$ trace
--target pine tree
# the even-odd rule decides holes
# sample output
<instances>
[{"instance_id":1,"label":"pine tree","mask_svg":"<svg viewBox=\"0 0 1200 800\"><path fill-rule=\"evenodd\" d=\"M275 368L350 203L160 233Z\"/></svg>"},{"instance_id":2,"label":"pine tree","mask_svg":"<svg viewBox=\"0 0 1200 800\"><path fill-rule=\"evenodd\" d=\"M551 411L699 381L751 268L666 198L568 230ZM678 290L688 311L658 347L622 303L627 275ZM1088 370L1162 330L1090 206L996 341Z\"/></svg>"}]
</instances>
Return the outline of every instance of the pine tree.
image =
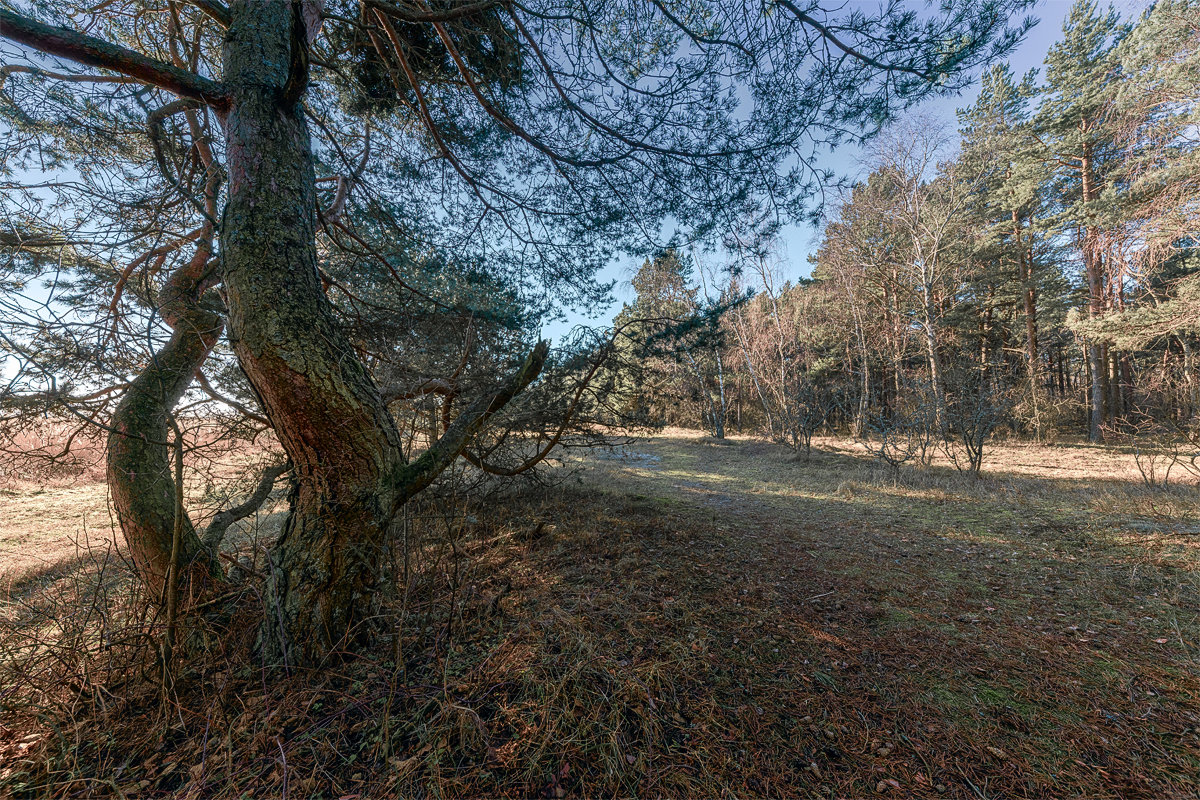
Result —
<instances>
[{"instance_id":1,"label":"pine tree","mask_svg":"<svg viewBox=\"0 0 1200 800\"><path fill-rule=\"evenodd\" d=\"M721 352L724 343L720 321L723 313L746 299L744 295L724 293L715 302L702 298L694 277L695 271L692 259L673 248L667 248L652 258L645 259L632 278L631 283L636 295L634 302L623 307L615 321L616 326L629 326L625 339L638 351L634 361L640 363L639 375L644 379L637 401L643 413L677 422L684 419L669 412L688 400L698 404L700 417L707 420L715 438L724 438L726 410L724 367Z\"/></svg>"},{"instance_id":2,"label":"pine tree","mask_svg":"<svg viewBox=\"0 0 1200 800\"><path fill-rule=\"evenodd\" d=\"M1011 296L1020 309L1025 344L1024 353L1034 431L1040 430L1039 397L1042 383L1038 335L1038 282L1046 267L1040 256L1043 234L1035 225L1045 211L1046 175L1030 129L1030 100L1036 93L1034 72L1027 73L1018 83L1008 65L998 63L984 74L976 104L957 112L962 140L960 159L964 176L978 185L974 211L985 234L983 244L976 257L993 265L989 271L1000 283L1001 303Z\"/></svg>"},{"instance_id":3,"label":"pine tree","mask_svg":"<svg viewBox=\"0 0 1200 800\"><path fill-rule=\"evenodd\" d=\"M1101 14L1094 0L1077 0L1064 23L1062 40L1053 45L1046 58L1046 86L1033 128L1042 146L1042 160L1053 177L1058 211L1057 224L1074 228L1077 248L1082 260L1089 319L1101 316L1109 306L1105 272L1114 265L1106 264L1101 223L1108 216L1103 206L1105 188L1112 181L1120 156L1111 122L1110 91L1119 76L1116 47L1129 30L1111 7ZM1100 342L1087 343L1090 374L1090 407L1089 440L1100 441L1107 411L1113 411L1108 402L1108 351Z\"/></svg>"},{"instance_id":4,"label":"pine tree","mask_svg":"<svg viewBox=\"0 0 1200 800\"><path fill-rule=\"evenodd\" d=\"M1200 127L1200 104L1197 100L1200 81L1200 3L1195 0L1163 0L1146 12L1115 51L1123 79L1111 87L1109 102L1121 158L1106 198L1112 225L1121 227L1134 244L1128 250L1139 281L1137 304L1086 327L1090 335L1124 350L1152 348L1159 367L1174 363L1184 389L1185 404L1192 414L1200 405L1200 377L1196 373L1196 352L1200 343L1200 246L1196 234L1200 212L1200 144L1195 133Z\"/></svg>"}]
</instances>

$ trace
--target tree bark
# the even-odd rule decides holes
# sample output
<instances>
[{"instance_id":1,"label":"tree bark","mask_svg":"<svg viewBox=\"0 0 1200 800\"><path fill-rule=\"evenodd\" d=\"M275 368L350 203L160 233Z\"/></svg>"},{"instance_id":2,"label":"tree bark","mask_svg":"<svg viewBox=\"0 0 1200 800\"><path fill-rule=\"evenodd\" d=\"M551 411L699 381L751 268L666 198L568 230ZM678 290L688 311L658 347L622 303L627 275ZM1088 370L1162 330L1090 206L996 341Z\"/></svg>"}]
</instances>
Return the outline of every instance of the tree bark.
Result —
<instances>
[{"instance_id":1,"label":"tree bark","mask_svg":"<svg viewBox=\"0 0 1200 800\"><path fill-rule=\"evenodd\" d=\"M210 275L211 238L202 240L192 260L171 276L161 294L160 313L173 330L172 337L127 389L110 422L106 456L107 479L117 519L127 543L132 561L153 600L164 601L165 584L171 563L176 515L176 482L172 477L167 444L171 413L221 335L223 324L220 315L204 308L200 301ZM203 580L221 578L220 569L184 512L178 552L179 587L192 586L198 591Z\"/></svg>"},{"instance_id":2,"label":"tree bark","mask_svg":"<svg viewBox=\"0 0 1200 800\"><path fill-rule=\"evenodd\" d=\"M1096 343L1088 343L1087 355L1091 377L1089 442L1102 442L1105 414L1105 377L1107 373L1102 347ZM1083 258L1089 294L1088 313L1090 318L1098 318L1102 313L1102 279L1099 255L1096 251L1095 233L1092 227L1085 225L1083 231ZM1085 143L1080 160L1081 190L1084 203L1091 202L1095 197L1095 189L1093 185L1091 147Z\"/></svg>"},{"instance_id":3,"label":"tree bark","mask_svg":"<svg viewBox=\"0 0 1200 800\"><path fill-rule=\"evenodd\" d=\"M268 659L288 664L317 664L354 635L379 587L389 508L387 477L403 464L399 434L372 379L356 355L323 292L317 268L315 176L309 134L295 86L308 80L296 50L307 47L308 30L290 3L234 2L224 50L225 81L230 99L225 128L229 183L222 238L223 276L229 304L230 342L295 470L290 512L271 557L263 640Z\"/></svg>"}]
</instances>

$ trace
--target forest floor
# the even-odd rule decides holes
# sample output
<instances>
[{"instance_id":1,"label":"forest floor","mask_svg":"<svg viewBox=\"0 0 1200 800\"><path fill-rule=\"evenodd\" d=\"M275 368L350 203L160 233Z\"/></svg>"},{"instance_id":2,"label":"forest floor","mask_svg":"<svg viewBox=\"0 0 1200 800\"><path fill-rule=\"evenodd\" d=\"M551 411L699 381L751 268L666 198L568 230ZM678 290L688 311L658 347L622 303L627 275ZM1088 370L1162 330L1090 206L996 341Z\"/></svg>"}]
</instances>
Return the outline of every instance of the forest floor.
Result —
<instances>
[{"instance_id":1,"label":"forest floor","mask_svg":"<svg viewBox=\"0 0 1200 800\"><path fill-rule=\"evenodd\" d=\"M978 481L940 464L891 476L848 440L817 440L808 459L755 438L714 439L670 431L609 451L589 453L559 485L442 518L453 543L424 546L422 574L397 621L404 629L367 655L318 673L270 678L225 656L201 659L181 676L167 716L150 686L77 696L68 719L25 711L0 722L0 796L6 791L70 796L521 797L661 796L1185 798L1200 793L1200 489L1143 487L1130 454L1085 445L995 445ZM61 576L61 570L37 582L25 576L1 597L6 652ZM13 704L18 680L0 671L0 703ZM15 496L4 501L18 515L37 499ZM236 620L222 653L236 651Z\"/></svg>"}]
</instances>

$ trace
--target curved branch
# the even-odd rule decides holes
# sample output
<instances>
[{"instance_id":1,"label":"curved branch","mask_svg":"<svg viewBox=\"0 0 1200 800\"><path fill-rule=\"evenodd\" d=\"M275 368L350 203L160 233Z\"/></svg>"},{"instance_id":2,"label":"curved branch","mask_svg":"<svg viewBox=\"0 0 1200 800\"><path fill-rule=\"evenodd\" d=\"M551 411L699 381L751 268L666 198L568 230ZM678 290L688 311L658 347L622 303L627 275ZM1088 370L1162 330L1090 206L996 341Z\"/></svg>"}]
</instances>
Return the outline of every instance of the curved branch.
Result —
<instances>
[{"instance_id":1,"label":"curved branch","mask_svg":"<svg viewBox=\"0 0 1200 800\"><path fill-rule=\"evenodd\" d=\"M196 378L201 388L209 397L238 411L248 418L270 428L271 422L260 414L238 401L217 392L201 369L196 371Z\"/></svg>"},{"instance_id":2,"label":"curved branch","mask_svg":"<svg viewBox=\"0 0 1200 800\"><path fill-rule=\"evenodd\" d=\"M371 149L370 124L366 128L364 149L358 164L349 176L340 173L332 178L337 182L334 197L327 209L318 209L318 217L322 223L323 227L339 221L344 212L346 203L352 188L361 178L370 157Z\"/></svg>"},{"instance_id":3,"label":"curved branch","mask_svg":"<svg viewBox=\"0 0 1200 800\"><path fill-rule=\"evenodd\" d=\"M216 553L229 527L234 523L256 512L266 500L279 477L291 469L291 463L268 466L263 472L254 491L245 501L234 507L217 513L211 521L201 539L205 547L212 553Z\"/></svg>"},{"instance_id":4,"label":"curved branch","mask_svg":"<svg viewBox=\"0 0 1200 800\"><path fill-rule=\"evenodd\" d=\"M573 418L585 391L596 374L614 351L613 345L625 328L643 320L633 320L614 329L599 356L581 380L555 433L548 439L546 444L531 457L517 466L508 468L497 467L487 464L482 457L464 448L462 455L466 461L486 473L503 477L513 477L532 468L545 459L559 442Z\"/></svg>"}]
</instances>

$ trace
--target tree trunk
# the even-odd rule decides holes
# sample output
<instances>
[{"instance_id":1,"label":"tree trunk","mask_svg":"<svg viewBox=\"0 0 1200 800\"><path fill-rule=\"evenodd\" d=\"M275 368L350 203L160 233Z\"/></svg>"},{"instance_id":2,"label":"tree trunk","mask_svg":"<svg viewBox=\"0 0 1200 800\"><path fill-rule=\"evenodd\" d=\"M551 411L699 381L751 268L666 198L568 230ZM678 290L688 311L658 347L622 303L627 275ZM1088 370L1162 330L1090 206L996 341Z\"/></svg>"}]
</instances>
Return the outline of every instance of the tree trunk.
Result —
<instances>
[{"instance_id":1,"label":"tree trunk","mask_svg":"<svg viewBox=\"0 0 1200 800\"><path fill-rule=\"evenodd\" d=\"M211 236L202 240L192 260L173 274L162 291L160 314L174 330L172 337L127 389L110 422L106 456L107 480L118 521L129 548L132 561L152 600L162 601L172 554L176 515L176 483L170 471L168 442L170 415L222 333L221 317L199 304L210 274ZM196 580L219 579L222 573L184 513L178 555L180 578L176 584L200 590Z\"/></svg>"},{"instance_id":2,"label":"tree trunk","mask_svg":"<svg viewBox=\"0 0 1200 800\"><path fill-rule=\"evenodd\" d=\"M1186 409L1188 415L1194 414L1200 411L1200 383L1194 370L1193 349L1186 333L1175 334L1181 344L1183 353L1184 378L1186 389Z\"/></svg>"},{"instance_id":3,"label":"tree trunk","mask_svg":"<svg viewBox=\"0 0 1200 800\"><path fill-rule=\"evenodd\" d=\"M922 326L927 346L927 355L930 371L931 387L933 395L935 422L935 428L940 433L944 433L945 427L944 394L943 372L931 305L927 300L925 304L925 318Z\"/></svg>"},{"instance_id":4,"label":"tree trunk","mask_svg":"<svg viewBox=\"0 0 1200 800\"><path fill-rule=\"evenodd\" d=\"M1033 278L1033 255L1032 246L1026 247L1021 234L1022 228L1019 213L1014 209L1011 213L1018 263L1022 285L1022 295L1026 340L1026 356L1031 402L1034 419L1035 434L1040 437L1040 412L1038 400L1040 392L1040 365L1037 336L1036 289Z\"/></svg>"},{"instance_id":5,"label":"tree trunk","mask_svg":"<svg viewBox=\"0 0 1200 800\"><path fill-rule=\"evenodd\" d=\"M318 663L354 634L378 588L389 509L386 480L403 463L399 435L377 389L334 317L317 276L315 175L308 131L300 103L289 87L308 80L297 51L307 46L307 31L290 3L233 2L223 61L232 98L225 125L229 183L222 235L223 276L228 299L231 344L296 472L290 512L271 558L264 643L268 659L290 664Z\"/></svg>"},{"instance_id":6,"label":"tree trunk","mask_svg":"<svg viewBox=\"0 0 1200 800\"><path fill-rule=\"evenodd\" d=\"M727 414L727 405L722 360L719 352L716 352L715 357L717 369L718 384L719 416L716 427L716 438L721 439L725 439L725 425Z\"/></svg>"},{"instance_id":7,"label":"tree trunk","mask_svg":"<svg viewBox=\"0 0 1200 800\"><path fill-rule=\"evenodd\" d=\"M413 464L405 463L399 435L376 386L336 320L317 275L315 174L309 136L301 102L308 85L309 47L320 23L321 0L290 2L232 0L223 51L224 82L218 83L114 45L4 13L4 36L83 63L115 70L186 98L155 112L158 117L205 102L222 115L229 180L226 206L220 222L220 273L226 292L230 343L295 471L290 513L271 557L267 616L262 633L265 658L275 662L318 665L358 630L378 592L382 549L389 525L403 503L425 487L458 456L487 419L536 378L547 358L548 342L538 343L519 369L493 393L473 402ZM163 291L159 310L175 334L128 390L114 415L107 456L114 503L136 566L155 593L166 576L177 520L183 558L221 574L181 509L175 506L177 484L168 471L166 431L172 410L223 331L222 320L201 301L213 275L210 229L190 264L173 274ZM194 142L210 173L205 198L209 218L215 217L216 177L207 143ZM214 521L214 542L238 511Z\"/></svg>"},{"instance_id":8,"label":"tree trunk","mask_svg":"<svg viewBox=\"0 0 1200 800\"><path fill-rule=\"evenodd\" d=\"M886 281L884 287L888 313L888 326L891 349L893 380L893 397L891 408L895 409L900 401L903 391L902 383L903 361L903 344L899 333L903 324L897 303L896 292L891 289ZM892 275L892 284L898 283L897 269L893 268Z\"/></svg>"},{"instance_id":9,"label":"tree trunk","mask_svg":"<svg viewBox=\"0 0 1200 800\"><path fill-rule=\"evenodd\" d=\"M1107 371L1101 346L1090 342L1087 354L1091 376L1089 440L1100 443L1105 416L1105 378ZM1099 255L1096 251L1095 231L1086 225L1083 230L1083 258L1089 294L1088 305L1088 316L1093 319L1102 315L1102 279ZM1085 143L1080 161L1082 198L1085 203L1095 200L1092 174L1091 147ZM1083 130L1086 136L1086 124Z\"/></svg>"}]
</instances>

